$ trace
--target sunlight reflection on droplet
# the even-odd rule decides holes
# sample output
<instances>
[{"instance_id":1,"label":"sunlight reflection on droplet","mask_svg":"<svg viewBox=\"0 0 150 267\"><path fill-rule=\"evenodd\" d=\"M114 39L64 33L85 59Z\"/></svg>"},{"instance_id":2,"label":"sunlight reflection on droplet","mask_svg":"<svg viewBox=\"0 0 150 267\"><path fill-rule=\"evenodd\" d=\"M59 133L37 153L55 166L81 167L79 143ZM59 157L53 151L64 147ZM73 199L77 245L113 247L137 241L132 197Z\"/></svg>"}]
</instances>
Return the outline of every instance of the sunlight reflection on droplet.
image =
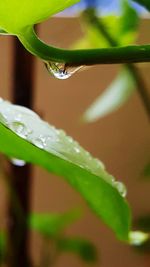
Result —
<instances>
[{"instance_id":1,"label":"sunlight reflection on droplet","mask_svg":"<svg viewBox=\"0 0 150 267\"><path fill-rule=\"evenodd\" d=\"M49 73L53 75L55 78L60 79L62 80L67 79L73 75L75 73L80 70L83 66L71 67L65 65L67 64L61 63L51 62L47 61L49 62L45 62L45 65Z\"/></svg>"}]
</instances>

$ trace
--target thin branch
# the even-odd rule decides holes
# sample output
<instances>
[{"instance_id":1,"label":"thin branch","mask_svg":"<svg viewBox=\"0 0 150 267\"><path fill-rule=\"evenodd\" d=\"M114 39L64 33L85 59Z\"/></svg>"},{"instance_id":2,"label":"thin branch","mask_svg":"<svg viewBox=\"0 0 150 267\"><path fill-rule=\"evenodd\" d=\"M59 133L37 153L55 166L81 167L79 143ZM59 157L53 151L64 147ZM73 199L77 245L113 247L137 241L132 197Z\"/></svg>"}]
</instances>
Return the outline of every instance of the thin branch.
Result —
<instances>
[{"instance_id":1,"label":"thin branch","mask_svg":"<svg viewBox=\"0 0 150 267\"><path fill-rule=\"evenodd\" d=\"M96 16L95 9L93 8L89 8L85 10L82 15L84 20L85 20L96 29L97 29L97 32L102 34L103 36L107 41L110 46L114 47L119 46L119 45L118 41L114 39L114 38L108 31L105 24L104 24L102 19L101 18Z\"/></svg>"},{"instance_id":2,"label":"thin branch","mask_svg":"<svg viewBox=\"0 0 150 267\"><path fill-rule=\"evenodd\" d=\"M139 72L138 68L134 65L128 65L128 70L129 68L132 73L132 74L135 79L137 87L137 90L139 94L141 100L142 100L144 108L147 113L149 119L150 121L150 95L148 90L145 85L145 82L143 78Z\"/></svg>"},{"instance_id":3,"label":"thin branch","mask_svg":"<svg viewBox=\"0 0 150 267\"><path fill-rule=\"evenodd\" d=\"M150 62L150 45L132 45L120 47L107 48L95 49L73 50L69 50L61 49L54 47L50 46L46 44L38 38L33 29L34 28L25 28L23 34L18 35L18 38L29 52L45 61L49 61L60 62L64 63L68 66L92 65L99 64L116 64L125 63L146 62Z\"/></svg>"},{"instance_id":4,"label":"thin branch","mask_svg":"<svg viewBox=\"0 0 150 267\"><path fill-rule=\"evenodd\" d=\"M144 107L150 121L150 96L148 93L148 89L147 89L144 81L136 66L132 64L126 64L126 66L132 75L135 81L137 86L137 90L142 101ZM119 46L119 42L109 33L105 25L102 20L95 15L95 10L93 9L88 9L83 13L83 17L98 30L98 32L102 33L105 38L111 46L116 47L114 46Z\"/></svg>"}]
</instances>

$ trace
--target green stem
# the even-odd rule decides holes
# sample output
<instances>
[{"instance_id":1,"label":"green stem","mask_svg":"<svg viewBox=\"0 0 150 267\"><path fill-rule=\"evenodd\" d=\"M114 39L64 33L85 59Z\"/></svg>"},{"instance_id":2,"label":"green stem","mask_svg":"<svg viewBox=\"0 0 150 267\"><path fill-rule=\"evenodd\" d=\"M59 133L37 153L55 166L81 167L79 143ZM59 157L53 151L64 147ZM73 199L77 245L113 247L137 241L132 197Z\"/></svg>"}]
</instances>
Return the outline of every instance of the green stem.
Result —
<instances>
[{"instance_id":1,"label":"green stem","mask_svg":"<svg viewBox=\"0 0 150 267\"><path fill-rule=\"evenodd\" d=\"M106 48L96 49L74 50L69 50L61 49L47 45L38 38L33 29L28 27L28 28L24 29L23 33L18 35L18 37L21 42L28 51L34 55L40 58L44 61L50 61L66 63L66 65L71 66L87 65L104 64L118 64L122 63L145 62L150 62L150 45L133 45L121 47Z\"/></svg>"},{"instance_id":2,"label":"green stem","mask_svg":"<svg viewBox=\"0 0 150 267\"><path fill-rule=\"evenodd\" d=\"M143 78L139 72L138 68L135 65L131 64L129 65L128 63L128 68L132 74L135 80L137 86L137 90L144 107L150 121L150 95L148 90L145 85L145 82Z\"/></svg>"},{"instance_id":3,"label":"green stem","mask_svg":"<svg viewBox=\"0 0 150 267\"><path fill-rule=\"evenodd\" d=\"M138 70L135 65L131 64L126 64L127 69L129 70L133 77L135 81L137 88L137 90L142 101L144 107L149 119L150 119L150 97L144 81ZM90 8L91 9L87 9L83 14L83 17L92 25L98 30L98 32L102 33L105 38L112 47L119 46L119 42L108 32L106 27L102 20L95 15L95 10Z\"/></svg>"},{"instance_id":4,"label":"green stem","mask_svg":"<svg viewBox=\"0 0 150 267\"><path fill-rule=\"evenodd\" d=\"M105 24L104 24L102 19L101 18L96 16L96 12L94 8L89 8L85 10L82 15L84 20L86 20L88 24L92 25L95 28L99 34L101 33L110 46L115 47L115 46L119 46L119 44L117 40L115 39L114 38L107 29Z\"/></svg>"}]
</instances>

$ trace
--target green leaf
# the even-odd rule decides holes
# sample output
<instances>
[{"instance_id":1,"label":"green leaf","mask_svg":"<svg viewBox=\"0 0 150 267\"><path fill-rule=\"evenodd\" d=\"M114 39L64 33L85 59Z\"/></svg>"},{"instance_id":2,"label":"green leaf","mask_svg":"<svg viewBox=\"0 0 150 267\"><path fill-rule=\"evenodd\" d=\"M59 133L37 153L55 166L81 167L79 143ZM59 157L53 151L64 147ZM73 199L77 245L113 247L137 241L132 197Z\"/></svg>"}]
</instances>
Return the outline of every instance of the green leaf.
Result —
<instances>
[{"instance_id":1,"label":"green leaf","mask_svg":"<svg viewBox=\"0 0 150 267\"><path fill-rule=\"evenodd\" d=\"M76 238L65 237L60 239L59 239L57 243L57 249L62 252L71 252L76 254L83 260L87 262L96 262L98 257L97 254L97 252L95 246L90 242L86 240L80 238L74 237Z\"/></svg>"},{"instance_id":2,"label":"green leaf","mask_svg":"<svg viewBox=\"0 0 150 267\"><path fill-rule=\"evenodd\" d=\"M120 18L120 32L123 34L129 31L133 31L137 30L139 24L139 20L138 15L135 9L131 6L127 0L126 0L122 2L122 16Z\"/></svg>"},{"instance_id":3,"label":"green leaf","mask_svg":"<svg viewBox=\"0 0 150 267\"><path fill-rule=\"evenodd\" d=\"M0 30L0 35L8 35L8 34L5 30L1 29Z\"/></svg>"},{"instance_id":4,"label":"green leaf","mask_svg":"<svg viewBox=\"0 0 150 267\"><path fill-rule=\"evenodd\" d=\"M87 262L95 262L97 259L97 254L95 246L90 242L86 240L80 238L60 237L61 234L62 236L62 231L64 231L68 225L72 224L75 220L79 218L80 214L80 212L76 210L74 211L73 211L61 214L60 213L46 214L31 214L28 221L30 229L36 231L42 235L43 237L54 241L56 246L57 251L62 252L71 252L77 254L83 260Z\"/></svg>"},{"instance_id":5,"label":"green leaf","mask_svg":"<svg viewBox=\"0 0 150 267\"><path fill-rule=\"evenodd\" d=\"M0 3L0 27L10 33L16 34L23 30L22 29L30 25L33 25L40 22L45 20L51 16L78 2L78 0L25 0L1 0Z\"/></svg>"},{"instance_id":6,"label":"green leaf","mask_svg":"<svg viewBox=\"0 0 150 267\"><path fill-rule=\"evenodd\" d=\"M150 1L148 0L133 0L133 1L138 3L144 7L148 10L150 11Z\"/></svg>"},{"instance_id":7,"label":"green leaf","mask_svg":"<svg viewBox=\"0 0 150 267\"><path fill-rule=\"evenodd\" d=\"M122 45L126 45L130 43L135 41L137 37L137 31L139 24L139 19L138 14L134 8L130 5L129 1L125 0L122 3L121 1L122 7L122 14L119 19L119 23L118 32L116 32L116 39L117 39L119 44Z\"/></svg>"},{"instance_id":8,"label":"green leaf","mask_svg":"<svg viewBox=\"0 0 150 267\"><path fill-rule=\"evenodd\" d=\"M126 201L124 198L126 190L123 184L113 180L114 179L105 169L102 163L96 159L95 159L76 142L62 131L56 129L40 119L35 113L23 107L13 105L8 102L1 100L0 105L0 151L12 158L17 158L40 166L55 174L63 176L84 198L95 212L116 234L119 239L127 241L130 228L130 210Z\"/></svg>"},{"instance_id":9,"label":"green leaf","mask_svg":"<svg viewBox=\"0 0 150 267\"><path fill-rule=\"evenodd\" d=\"M86 121L91 122L95 121L100 118L105 116L116 110L120 107L127 101L134 91L135 83L134 79L132 75L125 67L118 75L116 78L109 86L96 100L87 110L83 116L83 119Z\"/></svg>"},{"instance_id":10,"label":"green leaf","mask_svg":"<svg viewBox=\"0 0 150 267\"><path fill-rule=\"evenodd\" d=\"M31 214L29 218L29 226L31 229L36 231L43 235L45 237L52 237L56 236L65 229L68 225L72 224L75 220L79 218L80 214L80 213L76 211L73 211L69 212L61 214L56 213L50 214Z\"/></svg>"}]
</instances>

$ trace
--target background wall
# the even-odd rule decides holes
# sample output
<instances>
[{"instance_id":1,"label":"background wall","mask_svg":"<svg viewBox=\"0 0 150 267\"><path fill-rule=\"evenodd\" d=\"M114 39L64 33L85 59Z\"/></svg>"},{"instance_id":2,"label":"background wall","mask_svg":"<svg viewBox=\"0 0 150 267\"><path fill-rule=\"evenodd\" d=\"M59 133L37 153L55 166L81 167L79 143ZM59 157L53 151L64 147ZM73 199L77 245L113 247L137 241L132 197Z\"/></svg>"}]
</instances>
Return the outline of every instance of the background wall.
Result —
<instances>
[{"instance_id":1,"label":"background wall","mask_svg":"<svg viewBox=\"0 0 150 267\"><path fill-rule=\"evenodd\" d=\"M144 167L149 160L150 156L150 129L144 109L136 91L132 98L118 111L92 124L82 124L80 121L81 116L90 103L104 90L113 78L117 70L121 66L96 66L84 71L80 72L67 80L57 80L50 76L40 60L36 60L34 98L34 110L41 115L44 119L58 128L62 128L95 156L101 159L105 164L109 172L113 174L117 179L123 181L126 185L128 189L128 199L132 209L135 218L143 214L150 212L149 202L150 198L149 194L150 186L149 182L141 180L141 173ZM100 266L100 262L102 267L145 267L150 266L150 259L146 256L137 254L133 249L117 241L111 231L90 211L85 202L62 178L51 175L37 167L34 167L33 172L32 195L32 209L37 212L65 211L75 207L82 207L84 211L84 215L81 219L68 229L67 234L82 236L93 241L97 247L100 255L100 260L94 267ZM39 29L39 35L48 43L56 44L61 47L67 47L82 34L77 19L52 19L52 20L42 24ZM0 95L5 98L11 98L12 64L12 37L0 37L0 51L1 55L0 74ZM70 254L64 254L59 259L55 267L69 266L74 267L84 266L80 260ZM0 213L2 220L1 225L5 224L5 193L3 184L0 180ZM32 254L36 262L38 262L40 247L40 240L36 235L32 235ZM141 26L141 34L140 41L145 42L150 41L148 35L148 21L144 21ZM143 64L139 66L148 85L150 85L149 76L150 64ZM24 63L20 59L20 64Z\"/></svg>"}]
</instances>

